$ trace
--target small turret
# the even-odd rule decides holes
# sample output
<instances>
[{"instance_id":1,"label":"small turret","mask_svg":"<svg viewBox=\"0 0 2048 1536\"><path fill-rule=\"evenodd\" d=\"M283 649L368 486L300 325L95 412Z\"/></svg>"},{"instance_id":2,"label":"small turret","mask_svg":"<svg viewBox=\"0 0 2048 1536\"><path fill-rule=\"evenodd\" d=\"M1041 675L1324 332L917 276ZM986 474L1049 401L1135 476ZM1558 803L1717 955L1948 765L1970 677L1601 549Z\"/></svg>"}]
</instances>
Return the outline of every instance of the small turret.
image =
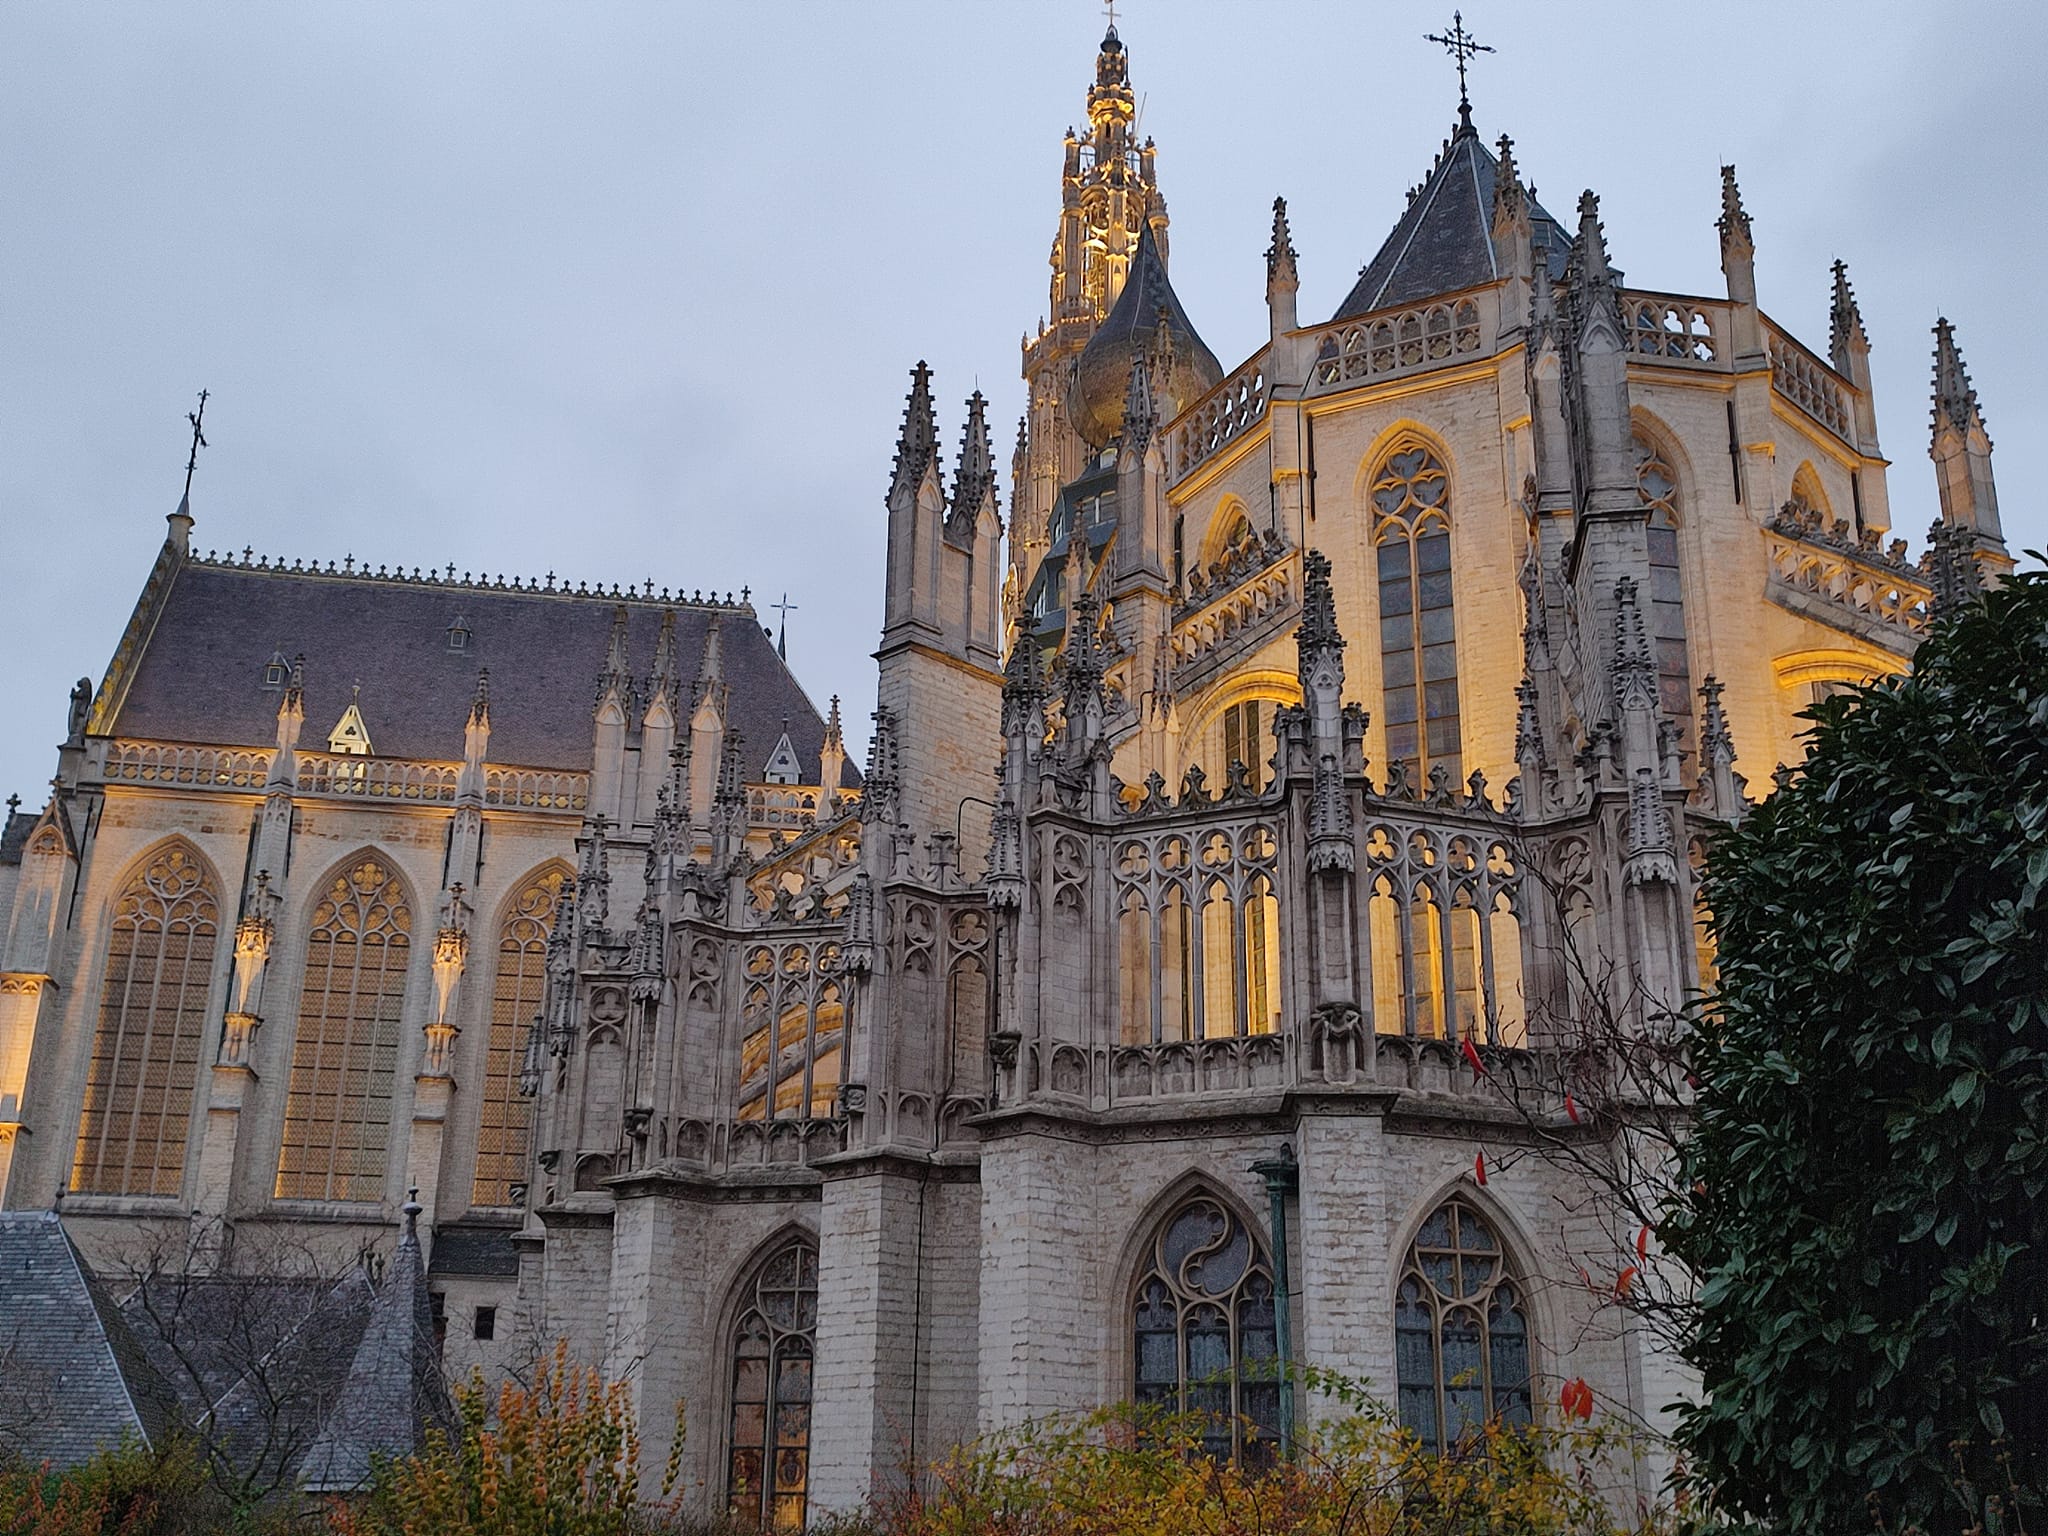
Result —
<instances>
[{"instance_id":1,"label":"small turret","mask_svg":"<svg viewBox=\"0 0 2048 1536\"><path fill-rule=\"evenodd\" d=\"M828 819L834 798L841 790L846 754L843 735L840 698L836 694L831 697L820 754L820 782L823 791L820 820Z\"/></svg>"},{"instance_id":2,"label":"small turret","mask_svg":"<svg viewBox=\"0 0 2048 1536\"><path fill-rule=\"evenodd\" d=\"M1516 331L1526 323L1530 299L1530 276L1534 231L1530 210L1530 199L1520 181L1511 139L1505 134L1498 140L1499 162L1495 181L1490 233L1498 268L1508 281L1502 297L1503 326Z\"/></svg>"},{"instance_id":3,"label":"small turret","mask_svg":"<svg viewBox=\"0 0 2048 1536\"><path fill-rule=\"evenodd\" d=\"M1989 575L2000 576L2014 565L2004 542L1992 466L1992 448L1979 403L1954 337L1953 328L1944 316L1936 322L1930 455L1936 468L1942 521L1950 527L1968 531L1974 539L1974 553Z\"/></svg>"},{"instance_id":4,"label":"small turret","mask_svg":"<svg viewBox=\"0 0 2048 1536\"><path fill-rule=\"evenodd\" d=\"M1832 266L1833 280L1830 311L1830 359L1837 371L1849 379L1857 391L1854 406L1856 445L1866 458L1880 458L1870 361L1871 345L1848 277L1845 263L1837 259ZM1865 525L1883 528L1889 524L1888 509L1864 507L1864 513L1877 512L1877 517L1864 516ZM1883 476L1879 475L1873 489L1881 489Z\"/></svg>"},{"instance_id":5,"label":"small turret","mask_svg":"<svg viewBox=\"0 0 2048 1536\"><path fill-rule=\"evenodd\" d=\"M996 475L991 436L986 421L986 400L978 389L969 397L951 503L946 524L946 534L955 544L972 545L977 518L985 503L993 503L996 492Z\"/></svg>"}]
</instances>

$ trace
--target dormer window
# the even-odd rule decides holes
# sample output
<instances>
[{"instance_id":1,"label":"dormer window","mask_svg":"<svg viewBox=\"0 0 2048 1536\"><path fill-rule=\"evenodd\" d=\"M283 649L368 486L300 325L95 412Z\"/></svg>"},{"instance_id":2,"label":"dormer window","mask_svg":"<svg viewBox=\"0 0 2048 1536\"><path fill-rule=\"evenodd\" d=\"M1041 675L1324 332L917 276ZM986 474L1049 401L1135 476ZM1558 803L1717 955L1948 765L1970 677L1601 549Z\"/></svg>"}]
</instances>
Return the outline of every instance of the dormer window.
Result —
<instances>
[{"instance_id":1,"label":"dormer window","mask_svg":"<svg viewBox=\"0 0 2048 1536\"><path fill-rule=\"evenodd\" d=\"M765 765L764 781L771 784L792 785L801 783L801 765L786 729Z\"/></svg>"},{"instance_id":2,"label":"dormer window","mask_svg":"<svg viewBox=\"0 0 2048 1536\"><path fill-rule=\"evenodd\" d=\"M366 756L373 754L370 736L357 702L352 701L346 709L329 735L329 751L337 755Z\"/></svg>"},{"instance_id":3,"label":"dormer window","mask_svg":"<svg viewBox=\"0 0 2048 1536\"><path fill-rule=\"evenodd\" d=\"M471 634L464 616L457 615L447 630L447 649L456 652L466 651L470 647Z\"/></svg>"},{"instance_id":4,"label":"dormer window","mask_svg":"<svg viewBox=\"0 0 2048 1536\"><path fill-rule=\"evenodd\" d=\"M282 653L278 652L265 664L263 676L263 689L272 691L282 689L288 680L290 668Z\"/></svg>"}]
</instances>

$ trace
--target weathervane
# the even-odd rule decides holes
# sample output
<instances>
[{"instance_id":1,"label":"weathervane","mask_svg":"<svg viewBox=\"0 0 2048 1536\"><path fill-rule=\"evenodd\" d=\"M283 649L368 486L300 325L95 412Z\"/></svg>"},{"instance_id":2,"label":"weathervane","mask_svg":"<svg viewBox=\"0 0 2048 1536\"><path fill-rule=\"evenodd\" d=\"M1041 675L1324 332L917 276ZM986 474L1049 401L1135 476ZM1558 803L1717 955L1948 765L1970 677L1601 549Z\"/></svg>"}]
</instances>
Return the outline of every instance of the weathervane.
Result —
<instances>
[{"instance_id":1,"label":"weathervane","mask_svg":"<svg viewBox=\"0 0 2048 1536\"><path fill-rule=\"evenodd\" d=\"M209 392L203 388L198 394L198 411L188 413L188 420L192 427L192 442L184 488L184 500L189 503L189 492L196 466L197 451L208 445L202 434L203 415Z\"/></svg>"},{"instance_id":2,"label":"weathervane","mask_svg":"<svg viewBox=\"0 0 2048 1536\"><path fill-rule=\"evenodd\" d=\"M1456 61L1460 86L1460 115L1465 126L1470 127L1470 107L1467 89L1467 63L1480 52L1491 53L1496 49L1477 42L1473 35L1463 28L1461 11L1454 11L1454 26L1445 34L1426 34L1424 40L1440 44Z\"/></svg>"},{"instance_id":3,"label":"weathervane","mask_svg":"<svg viewBox=\"0 0 2048 1536\"><path fill-rule=\"evenodd\" d=\"M777 645L778 655L786 661L787 655L786 643L787 637L787 612L795 610L800 606L788 601L786 591L781 601L767 606L779 611L781 615L780 624L780 632Z\"/></svg>"},{"instance_id":4,"label":"weathervane","mask_svg":"<svg viewBox=\"0 0 2048 1536\"><path fill-rule=\"evenodd\" d=\"M1116 13L1115 6L1116 0L1104 0L1109 33L1114 34L1116 25Z\"/></svg>"}]
</instances>

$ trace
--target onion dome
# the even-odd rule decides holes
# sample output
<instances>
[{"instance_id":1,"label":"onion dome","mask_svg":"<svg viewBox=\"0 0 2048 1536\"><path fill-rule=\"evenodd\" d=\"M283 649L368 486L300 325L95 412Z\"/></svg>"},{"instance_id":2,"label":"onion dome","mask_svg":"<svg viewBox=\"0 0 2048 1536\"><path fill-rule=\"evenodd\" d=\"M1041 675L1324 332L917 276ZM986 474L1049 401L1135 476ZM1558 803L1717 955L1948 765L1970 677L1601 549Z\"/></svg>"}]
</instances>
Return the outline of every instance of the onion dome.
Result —
<instances>
[{"instance_id":1,"label":"onion dome","mask_svg":"<svg viewBox=\"0 0 2048 1536\"><path fill-rule=\"evenodd\" d=\"M1121 431L1133 363L1142 357L1147 363L1159 421L1167 421L1222 380L1225 371L1195 331L1170 284L1148 223L1141 230L1129 272L1117 301L1081 353L1067 395L1068 421L1084 440L1097 449L1105 448Z\"/></svg>"}]
</instances>

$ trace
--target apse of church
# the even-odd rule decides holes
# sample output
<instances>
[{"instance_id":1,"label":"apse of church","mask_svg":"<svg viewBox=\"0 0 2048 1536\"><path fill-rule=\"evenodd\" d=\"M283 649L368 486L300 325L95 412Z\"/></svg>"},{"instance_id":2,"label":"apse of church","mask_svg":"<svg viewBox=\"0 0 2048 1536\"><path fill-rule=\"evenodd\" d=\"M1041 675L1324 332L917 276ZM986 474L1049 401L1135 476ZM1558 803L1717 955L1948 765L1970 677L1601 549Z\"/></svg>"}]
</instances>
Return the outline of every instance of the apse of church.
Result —
<instances>
[{"instance_id":1,"label":"apse of church","mask_svg":"<svg viewBox=\"0 0 2048 1536\"><path fill-rule=\"evenodd\" d=\"M1893 537L1862 314L1838 264L1826 349L1808 348L1758 307L1754 231L1732 168L1702 175L1700 238L1718 238L1726 291L1687 297L1626 282L1590 191L1560 220L1536 200L1508 139L1482 140L1469 104L1333 315L1304 323L1286 204L1275 200L1263 274L1269 341L1225 367L1173 285L1160 152L1136 137L1130 55L1112 28L1062 156L1048 311L1022 350L1026 402L1004 504L986 399L970 396L950 455L931 371L914 368L877 520L888 558L867 771L789 677L748 601L199 556L183 508L104 681L78 700L50 806L8 825L0 1102L13 1105L8 1204L49 1200L94 1244L190 1213L360 1241L417 1185L448 1315L500 1308L502 1338L461 1347L496 1368L556 1338L631 1384L653 1459L683 1401L685 1478L713 1506L788 1528L977 1433L1121 1398L1219 1411L1217 1455L1272 1457L1319 1400L1273 1383L1276 1356L1379 1382L1431 1444L1484 1417L1534 1418L1567 1376L1652 1415L1684 1387L1679 1367L1601 1298L1555 1281L1611 1237L1560 1169L1523 1154L1481 1067L1550 1061L1590 999L1633 1026L1663 1021L1701 984L1692 877L1700 839L1742 814L1750 781L1799 753L1797 712L1821 691L1906 667L1931 612L2006 569L1987 432L1951 329L1937 327L1934 436L1941 516L1919 562ZM342 599L376 608L381 651L343 648Z\"/></svg>"}]
</instances>

